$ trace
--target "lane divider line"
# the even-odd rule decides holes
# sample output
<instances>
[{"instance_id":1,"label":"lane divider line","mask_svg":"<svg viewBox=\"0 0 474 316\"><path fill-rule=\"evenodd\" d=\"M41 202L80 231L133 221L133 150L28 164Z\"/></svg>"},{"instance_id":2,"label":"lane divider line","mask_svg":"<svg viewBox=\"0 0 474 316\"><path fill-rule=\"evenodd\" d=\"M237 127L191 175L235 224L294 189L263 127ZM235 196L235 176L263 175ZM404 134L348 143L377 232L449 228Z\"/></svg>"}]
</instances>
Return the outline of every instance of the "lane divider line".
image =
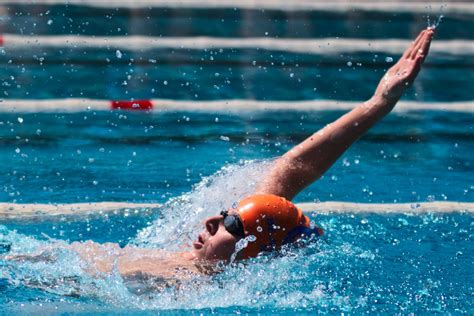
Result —
<instances>
[{"instance_id":1,"label":"lane divider line","mask_svg":"<svg viewBox=\"0 0 474 316\"><path fill-rule=\"evenodd\" d=\"M106 8L144 8L144 9L156 7L171 8L240 9L251 9L260 10L264 9L282 11L294 11L311 10L335 12L370 11L371 12L393 12L426 13L434 15L455 13L462 14L474 13L474 7L471 2L467 1L452 2L446 3L435 1L370 1L366 0L360 1L350 1L346 0L332 1L304 0L283 1L279 0L240 0L238 1L232 0L137 0L124 2L123 0L68 0L67 5L79 5ZM47 5L64 4L64 0L36 0L32 2L31 0L1 0L0 4Z\"/></svg>"},{"instance_id":2,"label":"lane divider line","mask_svg":"<svg viewBox=\"0 0 474 316\"><path fill-rule=\"evenodd\" d=\"M41 218L47 216L74 216L114 214L121 214L125 213L142 215L145 213L150 214L162 205L154 203L100 202L95 203L55 204L32 204L0 203L0 220ZM300 203L296 205L305 213L326 214L334 214L357 213L364 214L368 213L387 214L397 213L402 214L407 213L411 214L434 213L463 213L474 214L474 203L450 201L430 202L398 203L381 203L377 204L373 203L361 203L330 201L332 202L310 203Z\"/></svg>"},{"instance_id":3,"label":"lane divider line","mask_svg":"<svg viewBox=\"0 0 474 316\"><path fill-rule=\"evenodd\" d=\"M201 101L156 99L148 100L144 99L136 100L113 100L75 99L44 99L40 100L0 99L0 113L31 113L54 112L78 112L119 110L138 111L186 111L219 113L234 112L263 111L318 111L339 110L344 111L349 110L360 104L361 101L315 100L293 101L267 101L235 99L231 100L207 100ZM463 112L470 113L474 112L474 100L472 101L450 102L428 102L402 101L395 107L394 112L433 111L456 112Z\"/></svg>"},{"instance_id":4,"label":"lane divider line","mask_svg":"<svg viewBox=\"0 0 474 316\"><path fill-rule=\"evenodd\" d=\"M155 37L135 35L131 36L112 36L104 37L73 35L33 36L7 34L3 34L0 38L0 45L7 49L29 49L37 47L64 48L99 48L111 50L121 49L135 51L143 51L160 48L201 50L208 49L258 49L310 54L332 54L344 52L350 53L359 52L385 52L393 54L401 54L411 42L410 40L394 39L375 40L367 39L349 39L333 38L311 39L277 38L260 37L256 38L227 38L205 37ZM474 55L474 40L440 40L432 43L431 54L467 55Z\"/></svg>"}]
</instances>

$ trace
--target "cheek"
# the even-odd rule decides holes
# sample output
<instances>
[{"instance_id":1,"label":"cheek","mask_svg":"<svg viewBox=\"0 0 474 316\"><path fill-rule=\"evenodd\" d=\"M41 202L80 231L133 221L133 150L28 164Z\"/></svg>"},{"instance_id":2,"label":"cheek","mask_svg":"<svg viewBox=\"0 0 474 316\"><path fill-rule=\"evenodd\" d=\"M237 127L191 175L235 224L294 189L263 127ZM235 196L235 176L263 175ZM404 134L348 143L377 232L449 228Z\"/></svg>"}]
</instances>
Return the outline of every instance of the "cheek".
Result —
<instances>
[{"instance_id":1,"label":"cheek","mask_svg":"<svg viewBox=\"0 0 474 316\"><path fill-rule=\"evenodd\" d=\"M223 236L224 237L219 237L211 239L209 244L206 248L206 255L208 258L221 259L229 259L232 254L235 250L235 242L236 244L235 238L231 237Z\"/></svg>"}]
</instances>

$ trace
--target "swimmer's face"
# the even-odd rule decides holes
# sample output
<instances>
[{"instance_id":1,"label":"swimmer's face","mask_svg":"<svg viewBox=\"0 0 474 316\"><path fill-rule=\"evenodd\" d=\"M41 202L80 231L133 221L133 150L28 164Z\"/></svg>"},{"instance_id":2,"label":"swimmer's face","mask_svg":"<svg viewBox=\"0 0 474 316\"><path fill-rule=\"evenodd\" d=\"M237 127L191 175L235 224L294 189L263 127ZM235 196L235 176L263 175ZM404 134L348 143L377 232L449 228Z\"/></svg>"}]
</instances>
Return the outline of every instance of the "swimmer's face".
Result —
<instances>
[{"instance_id":1,"label":"swimmer's face","mask_svg":"<svg viewBox=\"0 0 474 316\"><path fill-rule=\"evenodd\" d=\"M193 252L196 257L200 259L211 260L224 260L226 261L230 259L235 250L235 244L240 238L235 236L226 230L224 226L224 217L220 215L211 217L205 220L205 230L199 235L197 240L193 244L194 249Z\"/></svg>"}]
</instances>

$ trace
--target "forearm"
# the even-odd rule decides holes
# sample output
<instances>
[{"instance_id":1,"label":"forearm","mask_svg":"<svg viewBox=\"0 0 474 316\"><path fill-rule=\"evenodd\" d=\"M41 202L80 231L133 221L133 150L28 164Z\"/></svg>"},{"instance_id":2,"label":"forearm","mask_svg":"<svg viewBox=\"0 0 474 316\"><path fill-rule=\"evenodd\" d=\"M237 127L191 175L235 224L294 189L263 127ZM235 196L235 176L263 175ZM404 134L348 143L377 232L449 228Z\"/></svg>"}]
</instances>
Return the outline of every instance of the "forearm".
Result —
<instances>
[{"instance_id":1,"label":"forearm","mask_svg":"<svg viewBox=\"0 0 474 316\"><path fill-rule=\"evenodd\" d=\"M359 105L332 123L327 125L322 129L309 137L299 145L289 151L286 155L305 163L318 162L318 166L313 166L320 170L323 165L331 166L340 156L345 150L364 134L381 119L389 113L395 105L396 101L389 101L380 97L374 96L373 98ZM326 167L323 172L327 169Z\"/></svg>"},{"instance_id":2,"label":"forearm","mask_svg":"<svg viewBox=\"0 0 474 316\"><path fill-rule=\"evenodd\" d=\"M358 106L332 123L312 135L277 160L271 172L259 186L256 192L265 193L270 193L286 197L287 199L291 199L295 196L302 190L323 175L345 151L352 144L382 118L390 112L396 103L396 101L391 101L379 96L374 97Z\"/></svg>"},{"instance_id":3,"label":"forearm","mask_svg":"<svg viewBox=\"0 0 474 316\"><path fill-rule=\"evenodd\" d=\"M381 119L393 109L395 103L386 101L382 98L374 97L358 106L335 121L314 134L284 155L285 158L297 161L301 164L311 166L315 173L310 176L306 177L309 182L316 180L342 155L344 151Z\"/></svg>"}]
</instances>

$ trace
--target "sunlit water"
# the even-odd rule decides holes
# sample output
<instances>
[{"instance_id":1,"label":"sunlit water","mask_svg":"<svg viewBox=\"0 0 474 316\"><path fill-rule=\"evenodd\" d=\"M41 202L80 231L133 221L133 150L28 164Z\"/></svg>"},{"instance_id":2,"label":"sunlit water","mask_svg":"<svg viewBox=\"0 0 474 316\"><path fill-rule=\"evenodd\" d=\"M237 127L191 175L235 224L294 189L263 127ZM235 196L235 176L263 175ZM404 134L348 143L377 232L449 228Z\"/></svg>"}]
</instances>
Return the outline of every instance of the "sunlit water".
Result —
<instances>
[{"instance_id":1,"label":"sunlit water","mask_svg":"<svg viewBox=\"0 0 474 316\"><path fill-rule=\"evenodd\" d=\"M473 215L460 211L443 214L320 214L316 208L310 217L327 231L324 238L310 241L304 248L287 248L282 251L225 267L221 273L211 276L199 276L177 288L139 295L116 272L97 278L83 272L87 265L65 245L75 241L115 242L119 244L173 250L187 249L202 227L202 220L250 193L275 156L280 155L313 132L343 114L337 111L311 113L294 111L265 113L163 113L93 112L70 114L0 114L0 201L14 203L64 203L116 201L164 203L161 208L129 210L87 216L5 220L0 223L0 251L26 255L44 247L53 262L14 263L0 259L0 314L96 311L114 312L139 311L179 313L185 311L226 313L263 312L293 313L300 311L328 313L460 313L473 314ZM158 49L138 51L66 47L59 49L35 47L1 50L2 78L2 98L31 99L81 97L106 99L161 98L192 100L249 99L266 100L307 100L318 99L363 100L369 97L381 75L399 57L389 52L366 51L354 54L316 55L250 49ZM282 12L267 10L219 10L141 9L136 10L97 8L78 6L38 6L34 15L24 6L11 4L0 22L4 34L189 36L299 38L349 38L372 39L391 38L410 39L425 25L438 27L436 40L473 40L472 20L469 14L449 14L439 28L443 11L432 10L437 22L413 13ZM436 111L392 114L348 151L321 180L302 193L295 201L416 202L445 200L473 202L473 114ZM415 85L405 94L404 99L427 102L472 100L474 74L470 51L453 55L431 54Z\"/></svg>"},{"instance_id":2,"label":"sunlit water","mask_svg":"<svg viewBox=\"0 0 474 316\"><path fill-rule=\"evenodd\" d=\"M207 216L214 215L252 191L274 158L315 130L339 116L341 112L303 113L290 111L279 112L227 114L197 113L148 113L108 112L65 114L4 114L0 129L3 145L0 177L5 185L1 195L3 200L14 203L68 203L92 201L164 202L163 208L128 210L96 216L43 218L32 220L2 220L0 232L1 244L11 246L11 253L32 253L45 246L55 261L21 264L1 261L0 273L1 311L106 311L141 310L245 312L277 310L290 313L306 310L332 313L336 311L376 312L472 311L469 298L472 288L473 232L472 215L463 213L408 215L363 215L319 214L316 208L311 219L325 228L327 235L300 249L289 248L279 253L228 266L219 275L198 277L180 287L138 296L117 273L97 278L84 272L85 263L63 245L70 242L90 240L180 251L190 247ZM447 200L473 202L473 190L469 175L472 171L472 115L437 112L417 112L391 115L346 153L324 177L299 196L297 201L339 200L383 203Z\"/></svg>"},{"instance_id":3,"label":"sunlit water","mask_svg":"<svg viewBox=\"0 0 474 316\"><path fill-rule=\"evenodd\" d=\"M96 232L90 238L100 240L101 228L126 225L131 235L138 230L133 228L141 220L139 215L133 215L122 221L123 215L104 221L104 217L75 219L77 226L73 231L64 226L61 231L53 230L52 236L28 236L14 229L15 223L0 226L0 239L5 243L11 243L11 253L32 253L41 246L48 246L50 255L56 259L51 263L12 263L1 259L0 284L2 292L8 294L1 298L3 311L38 310L45 307L62 311L95 310L110 311L127 309L164 310L213 310L229 312L238 311L289 311L307 310L322 312L346 311L357 312L388 312L455 311L472 312L469 298L473 289L469 279L472 275L473 245L474 230L472 215L460 213L412 215L386 215L318 214L316 208L311 218L326 229L327 235L322 239L310 241L304 248L287 248L278 253L268 254L244 263L240 262L227 267L219 275L198 277L180 287L139 295L132 294L118 274L113 273L102 278L92 277L83 271L84 263L71 251L64 248L65 241L58 240L62 234L78 234L91 229ZM133 244L149 247L172 249L182 249L182 245L188 245L200 228L202 219L233 203L238 198L252 191L256 180L268 166L268 162L248 162L240 165L231 165L198 183L191 192L172 199L161 208L146 216L149 224L129 241ZM39 228L49 233L48 225L36 223ZM119 233L109 239L119 241ZM61 225L60 221L53 219L53 225Z\"/></svg>"}]
</instances>

